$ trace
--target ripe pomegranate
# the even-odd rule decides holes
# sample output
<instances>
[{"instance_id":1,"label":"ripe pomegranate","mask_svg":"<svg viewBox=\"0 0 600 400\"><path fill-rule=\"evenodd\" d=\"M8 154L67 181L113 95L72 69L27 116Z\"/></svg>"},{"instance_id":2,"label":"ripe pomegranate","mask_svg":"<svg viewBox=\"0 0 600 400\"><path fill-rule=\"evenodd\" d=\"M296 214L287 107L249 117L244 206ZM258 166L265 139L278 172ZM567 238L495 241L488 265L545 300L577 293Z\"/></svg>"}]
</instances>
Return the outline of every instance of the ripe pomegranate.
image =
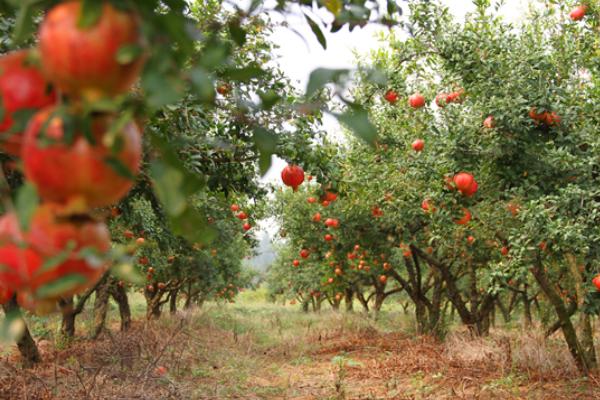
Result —
<instances>
[{"instance_id":1,"label":"ripe pomegranate","mask_svg":"<svg viewBox=\"0 0 600 400\"><path fill-rule=\"evenodd\" d=\"M338 196L336 193L328 191L326 191L325 194L325 200L331 203L332 202L336 201Z\"/></svg>"},{"instance_id":2,"label":"ripe pomegranate","mask_svg":"<svg viewBox=\"0 0 600 400\"><path fill-rule=\"evenodd\" d=\"M543 242L540 242L538 246L541 251L545 251L547 247L547 243L545 241L541 241Z\"/></svg>"},{"instance_id":3,"label":"ripe pomegranate","mask_svg":"<svg viewBox=\"0 0 600 400\"><path fill-rule=\"evenodd\" d=\"M343 273L342 269L338 268L337 267L334 271L335 275L337 276L341 276Z\"/></svg>"},{"instance_id":4,"label":"ripe pomegranate","mask_svg":"<svg viewBox=\"0 0 600 400\"><path fill-rule=\"evenodd\" d=\"M334 239L333 235L329 234L327 234L324 236L324 240L327 241L332 241Z\"/></svg>"},{"instance_id":5,"label":"ripe pomegranate","mask_svg":"<svg viewBox=\"0 0 600 400\"><path fill-rule=\"evenodd\" d=\"M387 271L391 269L391 264L390 264L386 262L384 263L383 264L383 268L386 272Z\"/></svg>"},{"instance_id":6,"label":"ripe pomegranate","mask_svg":"<svg viewBox=\"0 0 600 400\"><path fill-rule=\"evenodd\" d=\"M305 259L309 257L310 253L309 250L305 249L302 249L300 252L300 256Z\"/></svg>"},{"instance_id":7,"label":"ripe pomegranate","mask_svg":"<svg viewBox=\"0 0 600 400\"><path fill-rule=\"evenodd\" d=\"M320 222L321 220L321 214L317 212L313 215L312 220L314 222Z\"/></svg>"},{"instance_id":8,"label":"ripe pomegranate","mask_svg":"<svg viewBox=\"0 0 600 400\"><path fill-rule=\"evenodd\" d=\"M108 267L107 263L96 258L91 259L89 253L93 252L100 256L104 255L111 247L109 230L104 223L96 221L85 215L73 215L63 214L64 209L55 204L47 203L36 210L32 218L29 230L26 234L26 241L29 247L37 253L45 260L55 259L60 256L59 261L49 267L45 265L38 269L29 271L28 278L28 290L37 297L42 297L38 290L49 287L61 277L72 276L72 282L62 288L59 293L53 292L46 297L53 298L80 293L95 283Z\"/></svg>"},{"instance_id":9,"label":"ripe pomegranate","mask_svg":"<svg viewBox=\"0 0 600 400\"><path fill-rule=\"evenodd\" d=\"M64 143L64 132L62 118L52 115L54 109L47 109L35 115L26 129L22 150L22 156L24 163L24 171L27 179L35 184L41 197L46 200L62 203L74 201L88 208L101 207L118 202L129 190L133 184L132 180L119 174L106 160L115 159L131 173L136 175L139 170L142 150L141 135L135 123L130 123L117 133L120 143L117 151L107 147L104 140L112 122L112 118L106 116L94 117L91 122L91 131L95 143L91 144L80 131L76 131L71 144Z\"/></svg>"},{"instance_id":10,"label":"ripe pomegranate","mask_svg":"<svg viewBox=\"0 0 600 400\"><path fill-rule=\"evenodd\" d=\"M147 285L146 290L147 288L147 291L151 293L155 291L155 289L153 285Z\"/></svg>"},{"instance_id":11,"label":"ripe pomegranate","mask_svg":"<svg viewBox=\"0 0 600 400\"><path fill-rule=\"evenodd\" d=\"M298 187L303 183L304 179L304 173L303 169L299 166L295 165L288 165L281 171L281 177L284 184L293 188L294 191L297 191Z\"/></svg>"},{"instance_id":12,"label":"ripe pomegranate","mask_svg":"<svg viewBox=\"0 0 600 400\"><path fill-rule=\"evenodd\" d=\"M135 235L134 234L131 230L125 230L123 233L124 237L128 239L132 239Z\"/></svg>"},{"instance_id":13,"label":"ripe pomegranate","mask_svg":"<svg viewBox=\"0 0 600 400\"><path fill-rule=\"evenodd\" d=\"M137 16L114 7L108 2L103 2L102 14L95 25L83 29L78 26L81 13L82 1L67 1L57 5L48 12L39 29L39 46L44 73L57 88L72 96L93 100L105 97L111 97L128 91L138 77L144 62L144 56L141 52L126 60L119 60L119 51L124 48L141 48L140 28Z\"/></svg>"},{"instance_id":14,"label":"ripe pomegranate","mask_svg":"<svg viewBox=\"0 0 600 400\"><path fill-rule=\"evenodd\" d=\"M360 245L359 244L355 244L354 249L354 251L358 251L360 249Z\"/></svg>"},{"instance_id":15,"label":"ripe pomegranate","mask_svg":"<svg viewBox=\"0 0 600 400\"><path fill-rule=\"evenodd\" d=\"M330 203L328 200L323 200L321 204L322 204L323 207L328 207Z\"/></svg>"},{"instance_id":16,"label":"ripe pomegranate","mask_svg":"<svg viewBox=\"0 0 600 400\"><path fill-rule=\"evenodd\" d=\"M231 90L231 86L230 85L226 83L222 83L222 84L217 85L216 89L217 93L223 96L225 96L229 94Z\"/></svg>"},{"instance_id":17,"label":"ripe pomegranate","mask_svg":"<svg viewBox=\"0 0 600 400\"><path fill-rule=\"evenodd\" d=\"M11 289L7 287L0 286L0 305L5 304L9 301L11 300L14 295L14 291Z\"/></svg>"},{"instance_id":18,"label":"ripe pomegranate","mask_svg":"<svg viewBox=\"0 0 600 400\"><path fill-rule=\"evenodd\" d=\"M155 374L161 376L166 374L167 372L167 368L163 366L159 366L155 368Z\"/></svg>"},{"instance_id":19,"label":"ripe pomegranate","mask_svg":"<svg viewBox=\"0 0 600 400\"><path fill-rule=\"evenodd\" d=\"M374 206L372 209L372 213L373 217L378 218L378 217L382 217L384 214L383 210L381 210L378 206Z\"/></svg>"},{"instance_id":20,"label":"ripe pomegranate","mask_svg":"<svg viewBox=\"0 0 600 400\"><path fill-rule=\"evenodd\" d=\"M437 95L435 99L435 102L438 107L443 108L447 105L447 101L448 95L447 93L441 93Z\"/></svg>"},{"instance_id":21,"label":"ripe pomegranate","mask_svg":"<svg viewBox=\"0 0 600 400\"><path fill-rule=\"evenodd\" d=\"M507 256L509 252L509 251L508 247L504 246L501 249L501 253L503 256Z\"/></svg>"},{"instance_id":22,"label":"ripe pomegranate","mask_svg":"<svg viewBox=\"0 0 600 400\"><path fill-rule=\"evenodd\" d=\"M419 93L415 93L409 97L409 103L410 107L415 108L420 108L424 106L425 104L425 98Z\"/></svg>"},{"instance_id":23,"label":"ripe pomegranate","mask_svg":"<svg viewBox=\"0 0 600 400\"><path fill-rule=\"evenodd\" d=\"M467 238L467 242L470 246L471 245L474 243L475 239L473 236L468 236Z\"/></svg>"},{"instance_id":24,"label":"ripe pomegranate","mask_svg":"<svg viewBox=\"0 0 600 400\"><path fill-rule=\"evenodd\" d=\"M0 57L0 97L3 110L3 116L0 120L0 134L2 134L2 141L0 148L4 151L14 156L20 156L23 132L17 132L7 136L15 121L13 117L16 112L28 110L38 110L53 105L56 101L56 92L50 89L48 84L35 64L28 62L29 51L16 51Z\"/></svg>"},{"instance_id":25,"label":"ripe pomegranate","mask_svg":"<svg viewBox=\"0 0 600 400\"><path fill-rule=\"evenodd\" d=\"M136 244L141 246L141 245L145 244L145 239L142 237L140 237L136 239Z\"/></svg>"},{"instance_id":26,"label":"ripe pomegranate","mask_svg":"<svg viewBox=\"0 0 600 400\"><path fill-rule=\"evenodd\" d=\"M492 115L490 115L484 120L483 125L486 128L491 129L495 127L496 126L495 119Z\"/></svg>"},{"instance_id":27,"label":"ripe pomegranate","mask_svg":"<svg viewBox=\"0 0 600 400\"><path fill-rule=\"evenodd\" d=\"M149 264L149 260L148 257L144 256L143 257L139 257L138 262L141 265L147 265Z\"/></svg>"},{"instance_id":28,"label":"ripe pomegranate","mask_svg":"<svg viewBox=\"0 0 600 400\"><path fill-rule=\"evenodd\" d=\"M339 226L339 220L331 218L327 218L325 222L325 224L327 227L338 228Z\"/></svg>"},{"instance_id":29,"label":"ripe pomegranate","mask_svg":"<svg viewBox=\"0 0 600 400\"><path fill-rule=\"evenodd\" d=\"M572 20L574 21L578 21L582 19L583 19L586 14L588 8L584 5L580 5L575 8L571 11L569 15Z\"/></svg>"},{"instance_id":30,"label":"ripe pomegranate","mask_svg":"<svg viewBox=\"0 0 600 400\"><path fill-rule=\"evenodd\" d=\"M453 181L456 188L461 191L465 191L469 190L474 181L474 179L472 175L468 173L462 172L454 176Z\"/></svg>"},{"instance_id":31,"label":"ripe pomegranate","mask_svg":"<svg viewBox=\"0 0 600 400\"><path fill-rule=\"evenodd\" d=\"M600 291L600 273L593 278L592 283L594 284L598 291Z\"/></svg>"},{"instance_id":32,"label":"ripe pomegranate","mask_svg":"<svg viewBox=\"0 0 600 400\"><path fill-rule=\"evenodd\" d=\"M415 139L417 140L413 141L411 146L413 150L417 152L421 152L424 148L425 143L424 140L420 139Z\"/></svg>"},{"instance_id":33,"label":"ripe pomegranate","mask_svg":"<svg viewBox=\"0 0 600 400\"><path fill-rule=\"evenodd\" d=\"M459 225L464 225L468 223L471 219L471 214L469 210L465 208L463 208L463 216L459 219L454 222Z\"/></svg>"},{"instance_id":34,"label":"ripe pomegranate","mask_svg":"<svg viewBox=\"0 0 600 400\"><path fill-rule=\"evenodd\" d=\"M317 199L314 197L309 197L308 199L307 197L307 202L311 204L312 204L316 203Z\"/></svg>"},{"instance_id":35,"label":"ripe pomegranate","mask_svg":"<svg viewBox=\"0 0 600 400\"><path fill-rule=\"evenodd\" d=\"M379 276L379 280L382 284L386 284L387 280L387 276L385 275L381 275Z\"/></svg>"},{"instance_id":36,"label":"ripe pomegranate","mask_svg":"<svg viewBox=\"0 0 600 400\"><path fill-rule=\"evenodd\" d=\"M462 99L461 97L465 90L461 89L460 90L447 94L446 99L446 104L455 103L462 103Z\"/></svg>"},{"instance_id":37,"label":"ripe pomegranate","mask_svg":"<svg viewBox=\"0 0 600 400\"><path fill-rule=\"evenodd\" d=\"M237 218L241 220L244 220L248 218L248 215L244 212L242 211L236 215Z\"/></svg>"},{"instance_id":38,"label":"ripe pomegranate","mask_svg":"<svg viewBox=\"0 0 600 400\"><path fill-rule=\"evenodd\" d=\"M431 204L429 199L424 199L421 204L421 208L426 212L430 212L432 213L436 211L436 208Z\"/></svg>"},{"instance_id":39,"label":"ripe pomegranate","mask_svg":"<svg viewBox=\"0 0 600 400\"><path fill-rule=\"evenodd\" d=\"M334 283L334 279L332 278L328 278L327 282L328 284L332 284Z\"/></svg>"},{"instance_id":40,"label":"ripe pomegranate","mask_svg":"<svg viewBox=\"0 0 600 400\"><path fill-rule=\"evenodd\" d=\"M464 196L469 197L473 196L477 191L478 189L478 185L477 181L473 179L473 181L470 187L466 190L461 190L461 192Z\"/></svg>"},{"instance_id":41,"label":"ripe pomegranate","mask_svg":"<svg viewBox=\"0 0 600 400\"><path fill-rule=\"evenodd\" d=\"M553 126L560 125L561 121L561 117L555 112L553 111L551 112L546 112L544 122L549 126Z\"/></svg>"},{"instance_id":42,"label":"ripe pomegranate","mask_svg":"<svg viewBox=\"0 0 600 400\"><path fill-rule=\"evenodd\" d=\"M387 102L391 104L395 104L398 100L399 96L398 96L397 92L392 89L390 89L385 93L384 97Z\"/></svg>"},{"instance_id":43,"label":"ripe pomegranate","mask_svg":"<svg viewBox=\"0 0 600 400\"><path fill-rule=\"evenodd\" d=\"M300 261L296 259L293 260L293 265L294 267L298 267L300 265Z\"/></svg>"},{"instance_id":44,"label":"ripe pomegranate","mask_svg":"<svg viewBox=\"0 0 600 400\"><path fill-rule=\"evenodd\" d=\"M230 207L230 208L232 212L236 212L239 211L240 207L236 204L232 204Z\"/></svg>"},{"instance_id":45,"label":"ripe pomegranate","mask_svg":"<svg viewBox=\"0 0 600 400\"><path fill-rule=\"evenodd\" d=\"M243 230L246 231L250 230L253 227L248 223L244 223L243 226Z\"/></svg>"}]
</instances>

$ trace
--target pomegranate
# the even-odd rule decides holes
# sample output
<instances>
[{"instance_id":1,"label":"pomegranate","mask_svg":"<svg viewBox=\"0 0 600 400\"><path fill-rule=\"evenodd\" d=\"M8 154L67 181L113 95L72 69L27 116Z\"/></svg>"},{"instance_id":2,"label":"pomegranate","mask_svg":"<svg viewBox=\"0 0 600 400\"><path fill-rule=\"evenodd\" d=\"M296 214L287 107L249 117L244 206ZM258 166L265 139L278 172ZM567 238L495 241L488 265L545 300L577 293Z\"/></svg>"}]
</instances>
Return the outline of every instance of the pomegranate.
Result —
<instances>
[{"instance_id":1,"label":"pomegranate","mask_svg":"<svg viewBox=\"0 0 600 400\"><path fill-rule=\"evenodd\" d=\"M474 243L475 239L473 236L468 236L467 238L467 242L470 246L471 245Z\"/></svg>"},{"instance_id":2,"label":"pomegranate","mask_svg":"<svg viewBox=\"0 0 600 400\"><path fill-rule=\"evenodd\" d=\"M296 259L293 260L293 265L294 267L298 267L300 265L300 261Z\"/></svg>"},{"instance_id":3,"label":"pomegranate","mask_svg":"<svg viewBox=\"0 0 600 400\"><path fill-rule=\"evenodd\" d=\"M496 126L495 119L494 117L490 115L484 120L483 125L485 128L490 129L494 128Z\"/></svg>"},{"instance_id":4,"label":"pomegranate","mask_svg":"<svg viewBox=\"0 0 600 400\"><path fill-rule=\"evenodd\" d=\"M455 221L456 224L461 225L466 225L471 219L471 214L469 210L465 208L463 208L462 211L463 211L463 215L460 219L456 220Z\"/></svg>"},{"instance_id":5,"label":"pomegranate","mask_svg":"<svg viewBox=\"0 0 600 400\"><path fill-rule=\"evenodd\" d=\"M0 305L5 304L14 296L14 291L9 288L4 287L0 286Z\"/></svg>"},{"instance_id":6,"label":"pomegranate","mask_svg":"<svg viewBox=\"0 0 600 400\"><path fill-rule=\"evenodd\" d=\"M379 276L379 280L382 284L386 284L387 280L387 276L385 275L381 275Z\"/></svg>"},{"instance_id":7,"label":"pomegranate","mask_svg":"<svg viewBox=\"0 0 600 400\"><path fill-rule=\"evenodd\" d=\"M331 203L332 202L336 201L338 196L336 193L328 191L326 191L325 194L325 200Z\"/></svg>"},{"instance_id":8,"label":"pomegranate","mask_svg":"<svg viewBox=\"0 0 600 400\"><path fill-rule=\"evenodd\" d=\"M240 207L236 204L232 204L230 207L230 208L232 212L236 212L240 210Z\"/></svg>"},{"instance_id":9,"label":"pomegranate","mask_svg":"<svg viewBox=\"0 0 600 400\"><path fill-rule=\"evenodd\" d=\"M473 178L473 181L470 187L466 190L461 190L461 192L464 196L469 197L473 196L477 191L478 189L478 183Z\"/></svg>"},{"instance_id":10,"label":"pomegranate","mask_svg":"<svg viewBox=\"0 0 600 400\"><path fill-rule=\"evenodd\" d=\"M474 181L474 179L472 175L468 173L462 172L454 176L453 181L456 188L461 191L465 191L469 190Z\"/></svg>"},{"instance_id":11,"label":"pomegranate","mask_svg":"<svg viewBox=\"0 0 600 400\"><path fill-rule=\"evenodd\" d=\"M62 118L52 115L54 109L47 109L35 115L26 129L22 151L26 178L35 184L41 197L46 200L62 203L76 201L89 208L108 206L119 201L129 190L133 184L132 180L120 174L108 164L107 159L112 159L118 162L132 174L137 174L140 167L142 148L141 135L135 123L130 123L117 133L119 142L118 151L105 146L106 134L111 125L112 118L106 116L94 117L91 122L91 132L96 143L92 144L81 132L76 131L71 144L64 143L64 132ZM40 143L49 139L51 143Z\"/></svg>"},{"instance_id":12,"label":"pomegranate","mask_svg":"<svg viewBox=\"0 0 600 400\"><path fill-rule=\"evenodd\" d=\"M137 16L114 7L108 2L103 2L101 17L92 27L82 28L78 26L82 5L82 1L67 1L57 5L48 12L39 29L39 46L44 73L57 88L72 96L93 100L117 95L128 91L138 77L144 63L144 57L141 51L127 60L118 60L119 51L125 47L141 49L142 40Z\"/></svg>"},{"instance_id":13,"label":"pomegranate","mask_svg":"<svg viewBox=\"0 0 600 400\"><path fill-rule=\"evenodd\" d=\"M343 273L342 269L338 268L337 267L334 271L335 275L337 276L341 276Z\"/></svg>"},{"instance_id":14,"label":"pomegranate","mask_svg":"<svg viewBox=\"0 0 600 400\"><path fill-rule=\"evenodd\" d=\"M327 282L328 284L332 284L334 283L334 279L332 278L328 278Z\"/></svg>"},{"instance_id":15,"label":"pomegranate","mask_svg":"<svg viewBox=\"0 0 600 400\"><path fill-rule=\"evenodd\" d=\"M244 223L243 226L243 230L245 231L249 231L252 227L249 223Z\"/></svg>"},{"instance_id":16,"label":"pomegranate","mask_svg":"<svg viewBox=\"0 0 600 400\"><path fill-rule=\"evenodd\" d=\"M412 95L408 99L410 107L415 108L420 108L424 106L425 104L425 98L420 93L416 93Z\"/></svg>"},{"instance_id":17,"label":"pomegranate","mask_svg":"<svg viewBox=\"0 0 600 400\"><path fill-rule=\"evenodd\" d=\"M411 146L413 150L417 152L421 152L424 148L425 143L424 140L420 139L415 139L417 140L413 141Z\"/></svg>"},{"instance_id":18,"label":"pomegranate","mask_svg":"<svg viewBox=\"0 0 600 400\"><path fill-rule=\"evenodd\" d=\"M397 92L392 89L389 89L384 96L385 100L389 103L391 104L395 104L398 100L399 96L398 96Z\"/></svg>"},{"instance_id":19,"label":"pomegranate","mask_svg":"<svg viewBox=\"0 0 600 400\"><path fill-rule=\"evenodd\" d=\"M248 216L245 212L241 211L242 212L239 212L236 216L238 219L243 220L247 219L248 217Z\"/></svg>"},{"instance_id":20,"label":"pomegranate","mask_svg":"<svg viewBox=\"0 0 600 400\"><path fill-rule=\"evenodd\" d=\"M328 207L330 203L328 200L323 200L321 204L324 207Z\"/></svg>"},{"instance_id":21,"label":"pomegranate","mask_svg":"<svg viewBox=\"0 0 600 400\"><path fill-rule=\"evenodd\" d=\"M27 110L38 110L54 104L56 100L56 94L45 80L38 68L27 60L29 51L17 51L0 57L0 97L2 102L3 116L0 122L0 131L2 142L0 149L14 156L20 156L23 132L9 133L15 121L13 117L16 112Z\"/></svg>"},{"instance_id":22,"label":"pomegranate","mask_svg":"<svg viewBox=\"0 0 600 400\"><path fill-rule=\"evenodd\" d=\"M373 217L378 218L378 217L382 217L384 214L383 210L381 210L378 206L374 206L372 209L372 213Z\"/></svg>"},{"instance_id":23,"label":"pomegranate","mask_svg":"<svg viewBox=\"0 0 600 400\"><path fill-rule=\"evenodd\" d=\"M317 212L313 215L312 220L314 222L320 222L321 220L321 214Z\"/></svg>"},{"instance_id":24,"label":"pomegranate","mask_svg":"<svg viewBox=\"0 0 600 400\"><path fill-rule=\"evenodd\" d=\"M307 197L307 202L311 204L312 204L316 203L317 199L314 197L309 197L308 199Z\"/></svg>"},{"instance_id":25,"label":"pomegranate","mask_svg":"<svg viewBox=\"0 0 600 400\"><path fill-rule=\"evenodd\" d=\"M429 199L424 199L421 204L421 208L426 212L430 212L432 213L436 211L436 208L431 204Z\"/></svg>"},{"instance_id":26,"label":"pomegranate","mask_svg":"<svg viewBox=\"0 0 600 400\"><path fill-rule=\"evenodd\" d=\"M441 108L445 107L447 104L448 93L441 93L436 96L435 101L436 105Z\"/></svg>"},{"instance_id":27,"label":"pomegranate","mask_svg":"<svg viewBox=\"0 0 600 400\"><path fill-rule=\"evenodd\" d=\"M303 183L304 179L304 173L303 169L299 166L295 165L288 165L281 171L281 177L284 184L293 188L294 191L297 191L298 187Z\"/></svg>"},{"instance_id":28,"label":"pomegranate","mask_svg":"<svg viewBox=\"0 0 600 400\"><path fill-rule=\"evenodd\" d=\"M309 257L310 253L309 250L305 249L302 249L300 252L300 256L305 259Z\"/></svg>"},{"instance_id":29,"label":"pomegranate","mask_svg":"<svg viewBox=\"0 0 600 400\"><path fill-rule=\"evenodd\" d=\"M230 85L226 83L222 83L222 84L217 85L216 89L217 93L223 96L225 96L229 94L231 90L231 86Z\"/></svg>"},{"instance_id":30,"label":"pomegranate","mask_svg":"<svg viewBox=\"0 0 600 400\"><path fill-rule=\"evenodd\" d=\"M329 234L327 234L324 236L324 240L327 241L332 241L334 239L333 235Z\"/></svg>"},{"instance_id":31,"label":"pomegranate","mask_svg":"<svg viewBox=\"0 0 600 400\"><path fill-rule=\"evenodd\" d=\"M598 291L600 291L600 273L593 278L592 283L594 284Z\"/></svg>"},{"instance_id":32,"label":"pomegranate","mask_svg":"<svg viewBox=\"0 0 600 400\"><path fill-rule=\"evenodd\" d=\"M446 99L446 104L455 103L462 103L462 99L461 97L465 90L461 89L460 90L447 94Z\"/></svg>"},{"instance_id":33,"label":"pomegranate","mask_svg":"<svg viewBox=\"0 0 600 400\"><path fill-rule=\"evenodd\" d=\"M569 15L572 20L574 21L578 21L582 19L583 19L586 14L588 8L584 5L580 5L575 8L571 11Z\"/></svg>"},{"instance_id":34,"label":"pomegranate","mask_svg":"<svg viewBox=\"0 0 600 400\"><path fill-rule=\"evenodd\" d=\"M134 233L130 230L125 230L123 233L124 237L128 239L132 239L134 237Z\"/></svg>"},{"instance_id":35,"label":"pomegranate","mask_svg":"<svg viewBox=\"0 0 600 400\"><path fill-rule=\"evenodd\" d=\"M339 227L339 220L331 218L327 218L325 222L326 227L337 228Z\"/></svg>"},{"instance_id":36,"label":"pomegranate","mask_svg":"<svg viewBox=\"0 0 600 400\"><path fill-rule=\"evenodd\" d=\"M507 256L509 254L509 250L508 247L504 246L501 249L501 253L503 256Z\"/></svg>"}]
</instances>

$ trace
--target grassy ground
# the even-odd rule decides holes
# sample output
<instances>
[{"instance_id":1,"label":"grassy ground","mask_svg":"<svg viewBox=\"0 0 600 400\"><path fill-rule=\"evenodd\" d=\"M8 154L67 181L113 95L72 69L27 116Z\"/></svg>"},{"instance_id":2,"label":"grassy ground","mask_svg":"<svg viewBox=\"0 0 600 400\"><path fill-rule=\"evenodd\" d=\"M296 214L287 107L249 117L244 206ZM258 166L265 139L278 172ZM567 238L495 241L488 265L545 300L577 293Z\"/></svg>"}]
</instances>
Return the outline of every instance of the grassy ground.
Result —
<instances>
[{"instance_id":1,"label":"grassy ground","mask_svg":"<svg viewBox=\"0 0 600 400\"><path fill-rule=\"evenodd\" d=\"M79 336L73 343L62 343L54 339L58 324L57 318L29 320L35 335L43 338L40 343L44 358L44 365L26 372L18 368L18 357L12 346L4 347L4 356L0 364L0 399L302 399L600 399L598 376L578 377L559 337L545 342L533 332L522 332L515 328L499 328L487 339L474 339L455 328L444 343L414 335L412 319L391 303L376 321L358 312L352 314L329 312L303 314L297 306L271 304L265 301L262 292L246 292L237 303L228 305L207 304L203 309L164 318L151 323L143 322L144 306L141 297L132 297L132 304L137 320L130 332L120 335L114 309L111 333L91 342L85 337L92 317L86 313L78 321Z\"/></svg>"}]
</instances>

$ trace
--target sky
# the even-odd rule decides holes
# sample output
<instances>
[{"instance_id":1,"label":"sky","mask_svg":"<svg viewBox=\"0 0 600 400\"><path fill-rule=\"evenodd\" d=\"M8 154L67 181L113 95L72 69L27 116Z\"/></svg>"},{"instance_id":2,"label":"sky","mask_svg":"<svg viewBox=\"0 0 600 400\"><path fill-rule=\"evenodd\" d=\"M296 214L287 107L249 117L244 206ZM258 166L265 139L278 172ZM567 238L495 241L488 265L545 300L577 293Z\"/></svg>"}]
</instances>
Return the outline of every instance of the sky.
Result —
<instances>
[{"instance_id":1,"label":"sky","mask_svg":"<svg viewBox=\"0 0 600 400\"><path fill-rule=\"evenodd\" d=\"M377 49L381 44L377 39L387 28L376 25L370 24L362 28L355 28L351 33L347 27L334 34L324 31L328 45L326 51L321 47L302 15L288 17L286 21L289 27L277 27L271 38L278 47L275 53L275 60L299 90L304 90L311 71L319 67L332 68L345 68L352 69L356 63L356 54L367 54L372 50ZM505 0L499 11L508 22L516 22L526 11L529 6L529 0ZM451 13L459 20L463 20L466 14L475 10L472 0L440 0L444 5L448 6ZM262 179L262 183L271 183L280 184L280 174L286 163L278 158L274 158L272 167ZM324 122L326 131L332 134L340 129L335 119L328 117ZM276 230L272 220L267 220L260 223L261 228L266 230L272 235ZM406 14L407 9L406 2L399 2ZM294 33L290 27L296 30L300 35Z\"/></svg>"}]
</instances>

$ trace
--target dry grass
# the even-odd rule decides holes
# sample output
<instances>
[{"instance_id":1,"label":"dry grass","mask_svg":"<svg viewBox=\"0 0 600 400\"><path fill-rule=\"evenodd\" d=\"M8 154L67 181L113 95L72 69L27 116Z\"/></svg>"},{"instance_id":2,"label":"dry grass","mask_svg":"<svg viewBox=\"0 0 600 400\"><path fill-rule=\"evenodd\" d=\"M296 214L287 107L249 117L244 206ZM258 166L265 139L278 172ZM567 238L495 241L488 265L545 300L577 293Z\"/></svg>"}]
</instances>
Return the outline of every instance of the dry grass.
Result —
<instances>
[{"instance_id":1,"label":"dry grass","mask_svg":"<svg viewBox=\"0 0 600 400\"><path fill-rule=\"evenodd\" d=\"M573 400L600 399L597 377L579 378L561 341L547 341L533 333L497 330L488 338L472 338L463 331L454 331L443 344L429 337L417 337L389 328L408 324L401 315L388 314L376 322L357 313L352 315L341 313L302 314L295 308L260 303L221 307L212 304L202 310L165 318L153 323L136 322L127 334L113 333L93 342L79 336L68 348L60 350L52 340L41 343L44 363L32 370L19 369L16 351L0 361L0 399L358 399L556 399ZM165 366L168 372L162 376L155 370L159 366Z\"/></svg>"}]
</instances>

